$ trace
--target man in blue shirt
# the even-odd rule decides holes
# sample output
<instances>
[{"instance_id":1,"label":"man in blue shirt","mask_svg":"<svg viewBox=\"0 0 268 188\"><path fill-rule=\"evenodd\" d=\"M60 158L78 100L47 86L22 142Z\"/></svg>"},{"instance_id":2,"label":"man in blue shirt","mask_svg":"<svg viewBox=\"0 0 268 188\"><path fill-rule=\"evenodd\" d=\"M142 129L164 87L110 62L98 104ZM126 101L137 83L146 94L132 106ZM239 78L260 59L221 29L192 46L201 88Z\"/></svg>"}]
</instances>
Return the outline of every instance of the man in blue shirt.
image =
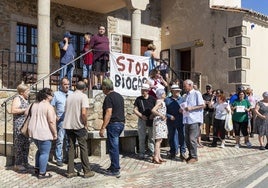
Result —
<instances>
[{"instance_id":1,"label":"man in blue shirt","mask_svg":"<svg viewBox=\"0 0 268 188\"><path fill-rule=\"evenodd\" d=\"M171 90L172 96L166 98L165 101L167 109L167 115L168 139L170 147L170 157L172 160L176 156L178 152L178 147L180 150L180 157L182 161L186 160L186 156L185 151L186 153L185 137L185 133L183 121L182 122L183 117L181 112L179 112L180 110L180 105L183 101L183 99L180 95L181 88L180 90L179 86L175 84L171 86Z\"/></svg>"},{"instance_id":2,"label":"man in blue shirt","mask_svg":"<svg viewBox=\"0 0 268 188\"><path fill-rule=\"evenodd\" d=\"M64 37L63 41L59 42L60 52L60 67L62 67L64 66L73 60L75 56L75 51L73 45L72 46L71 41L72 35L68 32L67 31L64 35ZM71 88L72 85L72 81L73 73L75 67L75 63L74 62L72 63L60 70L60 79L67 76Z\"/></svg>"},{"instance_id":3,"label":"man in blue shirt","mask_svg":"<svg viewBox=\"0 0 268 188\"><path fill-rule=\"evenodd\" d=\"M55 154L57 163L55 163L59 166L63 166L63 162L63 158L65 158L64 160L67 160L67 151L68 143L65 132L65 129L63 129L63 123L65 112L65 103L67 98L69 94L73 93L73 92L69 90L69 80L65 77L61 79L61 83L60 90L55 92L54 91L54 96L52 101L51 104L55 107L57 118L57 132L58 136L56 142ZM66 141L65 144L64 153L63 151L64 141L64 137ZM66 156L62 156L66 154Z\"/></svg>"},{"instance_id":4,"label":"man in blue shirt","mask_svg":"<svg viewBox=\"0 0 268 188\"><path fill-rule=\"evenodd\" d=\"M203 101L202 95L199 90L194 90L193 85L194 85L193 81L188 79L184 81L183 85L186 92L187 93L185 97L185 102L181 104L181 105L183 109L183 123L185 126L185 141L189 152L189 156L187 160L187 163L193 163L198 161L197 150L197 139L199 135L200 127L199 127L203 122L203 110L205 106L204 99Z\"/></svg>"}]
</instances>

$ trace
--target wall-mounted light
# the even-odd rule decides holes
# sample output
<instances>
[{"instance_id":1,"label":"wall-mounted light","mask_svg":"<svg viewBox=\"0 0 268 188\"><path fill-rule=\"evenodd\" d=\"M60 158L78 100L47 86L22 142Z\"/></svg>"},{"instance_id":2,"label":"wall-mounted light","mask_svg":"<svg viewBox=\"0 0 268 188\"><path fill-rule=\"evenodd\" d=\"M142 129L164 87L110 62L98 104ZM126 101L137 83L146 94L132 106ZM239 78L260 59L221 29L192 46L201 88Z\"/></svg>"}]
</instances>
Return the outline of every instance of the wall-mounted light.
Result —
<instances>
[{"instance_id":1,"label":"wall-mounted light","mask_svg":"<svg viewBox=\"0 0 268 188\"><path fill-rule=\"evenodd\" d=\"M250 27L251 27L251 30L253 30L255 26L255 24L253 22Z\"/></svg>"},{"instance_id":2,"label":"wall-mounted light","mask_svg":"<svg viewBox=\"0 0 268 188\"><path fill-rule=\"evenodd\" d=\"M58 27L62 27L64 23L64 21L62 17L60 16L56 16L55 21L56 26Z\"/></svg>"},{"instance_id":3,"label":"wall-mounted light","mask_svg":"<svg viewBox=\"0 0 268 188\"><path fill-rule=\"evenodd\" d=\"M165 36L170 35L170 31L168 26L166 26L165 31L165 35L167 35Z\"/></svg>"},{"instance_id":4,"label":"wall-mounted light","mask_svg":"<svg viewBox=\"0 0 268 188\"><path fill-rule=\"evenodd\" d=\"M194 46L196 47L200 47L204 45L204 41L200 39L198 39L194 41Z\"/></svg>"}]
</instances>

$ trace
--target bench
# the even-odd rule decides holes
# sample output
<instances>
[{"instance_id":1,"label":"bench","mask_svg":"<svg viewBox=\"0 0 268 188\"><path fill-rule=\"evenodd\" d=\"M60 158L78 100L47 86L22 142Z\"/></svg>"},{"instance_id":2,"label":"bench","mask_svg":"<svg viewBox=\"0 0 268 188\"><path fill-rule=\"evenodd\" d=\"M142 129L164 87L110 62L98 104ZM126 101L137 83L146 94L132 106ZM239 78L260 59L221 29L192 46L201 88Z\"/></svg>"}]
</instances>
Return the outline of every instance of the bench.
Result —
<instances>
[{"instance_id":1,"label":"bench","mask_svg":"<svg viewBox=\"0 0 268 188\"><path fill-rule=\"evenodd\" d=\"M106 142L107 137L106 132L103 138L99 136L99 131L90 131L89 133L88 131L88 136L90 148L90 154L94 156L98 156L102 157L106 155L107 151ZM125 130L121 133L120 138L120 146L121 152L129 152L134 153L136 152L138 132L137 130Z\"/></svg>"}]
</instances>

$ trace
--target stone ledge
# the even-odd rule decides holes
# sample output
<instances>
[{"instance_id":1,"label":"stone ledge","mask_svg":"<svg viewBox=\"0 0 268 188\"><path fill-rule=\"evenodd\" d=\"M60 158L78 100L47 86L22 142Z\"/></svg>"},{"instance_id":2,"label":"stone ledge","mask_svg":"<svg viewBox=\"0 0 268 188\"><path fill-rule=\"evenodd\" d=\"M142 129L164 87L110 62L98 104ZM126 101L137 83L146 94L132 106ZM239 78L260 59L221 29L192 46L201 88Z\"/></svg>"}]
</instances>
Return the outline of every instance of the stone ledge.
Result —
<instances>
[{"instance_id":1,"label":"stone ledge","mask_svg":"<svg viewBox=\"0 0 268 188\"><path fill-rule=\"evenodd\" d=\"M107 137L107 135L105 131L104 137L100 137L99 135L99 131L92 131L88 132L88 139L106 139ZM121 133L120 137L133 137L138 136L138 131L136 130L125 130Z\"/></svg>"},{"instance_id":2,"label":"stone ledge","mask_svg":"<svg viewBox=\"0 0 268 188\"><path fill-rule=\"evenodd\" d=\"M90 147L90 154L94 156L98 156L103 157L105 156L107 152L107 148L106 144L107 134L105 133L104 137L100 137L99 135L99 131L92 131L88 132L88 140ZM136 130L125 130L121 133L120 138L121 153L122 152L128 152L135 153L137 149L137 143L138 131Z\"/></svg>"}]
</instances>

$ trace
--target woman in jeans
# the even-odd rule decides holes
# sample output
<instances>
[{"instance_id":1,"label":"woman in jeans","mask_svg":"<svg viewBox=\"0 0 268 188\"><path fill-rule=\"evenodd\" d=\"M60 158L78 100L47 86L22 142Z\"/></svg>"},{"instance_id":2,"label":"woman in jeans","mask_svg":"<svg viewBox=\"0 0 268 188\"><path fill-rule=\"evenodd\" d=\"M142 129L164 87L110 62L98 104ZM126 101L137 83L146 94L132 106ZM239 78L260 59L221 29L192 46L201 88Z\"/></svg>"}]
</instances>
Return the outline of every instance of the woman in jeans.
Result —
<instances>
[{"instance_id":1,"label":"woman in jeans","mask_svg":"<svg viewBox=\"0 0 268 188\"><path fill-rule=\"evenodd\" d=\"M53 97L52 90L48 88L44 88L38 92L37 97L37 102L32 104L31 113L31 118L29 123L28 132L29 130L29 135L34 141L38 149L36 153L35 160L35 172L38 178L40 179L52 177L52 175L46 172L46 170L50 152L52 140L57 139L56 119L56 115L53 107L50 103Z\"/></svg>"}]
</instances>

